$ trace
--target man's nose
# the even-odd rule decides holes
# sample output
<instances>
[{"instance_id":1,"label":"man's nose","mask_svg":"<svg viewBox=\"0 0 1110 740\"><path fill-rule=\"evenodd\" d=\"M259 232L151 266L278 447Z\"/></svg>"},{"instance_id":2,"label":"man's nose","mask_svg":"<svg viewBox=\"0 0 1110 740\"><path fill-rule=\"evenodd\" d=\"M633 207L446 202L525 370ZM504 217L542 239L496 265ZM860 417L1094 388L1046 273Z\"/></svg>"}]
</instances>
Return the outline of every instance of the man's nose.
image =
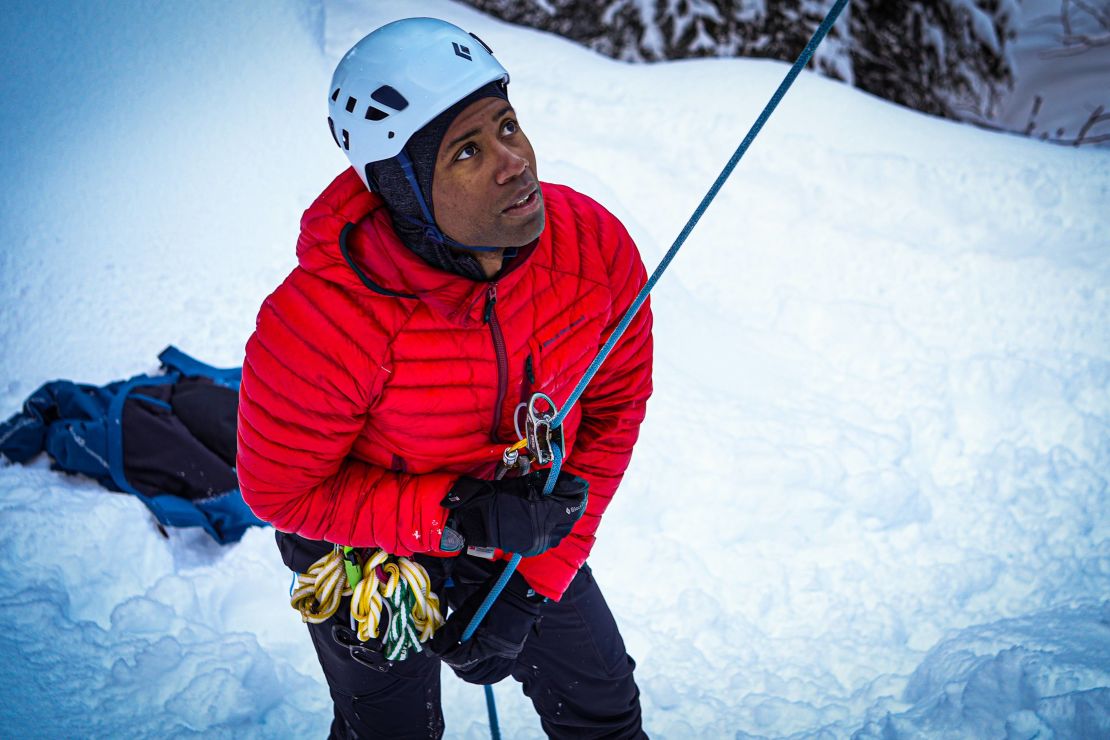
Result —
<instances>
[{"instance_id":1,"label":"man's nose","mask_svg":"<svg viewBox=\"0 0 1110 740\"><path fill-rule=\"evenodd\" d=\"M498 167L496 175L496 180L499 185L506 184L510 182L521 175L528 166L528 162L526 158L512 149L504 145L499 145L499 156Z\"/></svg>"}]
</instances>

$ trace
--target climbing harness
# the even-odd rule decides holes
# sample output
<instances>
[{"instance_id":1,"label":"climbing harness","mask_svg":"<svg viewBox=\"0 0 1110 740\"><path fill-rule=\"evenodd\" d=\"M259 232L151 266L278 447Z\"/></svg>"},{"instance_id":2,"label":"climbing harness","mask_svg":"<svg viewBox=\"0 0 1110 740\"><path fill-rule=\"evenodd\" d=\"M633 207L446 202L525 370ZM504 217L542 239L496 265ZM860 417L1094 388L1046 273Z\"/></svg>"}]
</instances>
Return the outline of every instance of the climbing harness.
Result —
<instances>
[{"instance_id":1,"label":"climbing harness","mask_svg":"<svg viewBox=\"0 0 1110 740\"><path fill-rule=\"evenodd\" d=\"M520 451L539 457L544 444L551 441L550 433L559 430L567 416L646 300L650 292L663 274L783 97L849 1L837 0L831 8L743 140L730 158L677 237L573 390L560 411L549 398L543 396L554 412L535 428L533 440L526 436L505 451L502 464L507 468L510 457L514 462L525 456ZM504 571L468 625L462 636L463 642L471 637L521 561L520 554L513 554ZM554 488L562 463L563 451L560 437L558 444L550 444L551 466L543 494L549 495ZM487 687L486 696L491 724L491 734L495 739L500 737L492 691ZM530 416L540 394L535 394L528 405ZM548 435L545 439L540 437L541 432ZM530 447L534 443L539 449Z\"/></svg>"},{"instance_id":2,"label":"climbing harness","mask_svg":"<svg viewBox=\"0 0 1110 740\"><path fill-rule=\"evenodd\" d=\"M444 622L439 599L430 589L430 580L424 568L408 558L391 556L380 548L364 559L359 549L337 546L318 560L304 573L297 574L291 593L290 605L300 612L304 622L321 623L335 615L343 597L350 596L350 626L361 642L381 638L384 658L391 661L405 660L410 650L420 653L423 645Z\"/></svg>"}]
</instances>

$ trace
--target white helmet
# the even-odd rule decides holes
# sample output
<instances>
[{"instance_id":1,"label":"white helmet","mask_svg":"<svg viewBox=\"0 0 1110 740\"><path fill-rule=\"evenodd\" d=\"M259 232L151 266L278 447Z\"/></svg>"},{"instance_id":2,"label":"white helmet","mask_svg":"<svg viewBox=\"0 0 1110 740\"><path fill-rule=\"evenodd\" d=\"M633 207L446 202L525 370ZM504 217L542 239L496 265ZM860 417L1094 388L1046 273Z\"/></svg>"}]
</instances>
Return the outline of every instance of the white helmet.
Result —
<instances>
[{"instance_id":1,"label":"white helmet","mask_svg":"<svg viewBox=\"0 0 1110 740\"><path fill-rule=\"evenodd\" d=\"M510 75L493 56L491 50L478 37L442 20L427 18L409 18L387 24L367 35L346 53L335 70L329 92L329 124L334 138L368 188L372 188L367 178L366 165L390 158L399 154L410 137L442 112L484 85L499 80L507 85Z\"/></svg>"}]
</instances>

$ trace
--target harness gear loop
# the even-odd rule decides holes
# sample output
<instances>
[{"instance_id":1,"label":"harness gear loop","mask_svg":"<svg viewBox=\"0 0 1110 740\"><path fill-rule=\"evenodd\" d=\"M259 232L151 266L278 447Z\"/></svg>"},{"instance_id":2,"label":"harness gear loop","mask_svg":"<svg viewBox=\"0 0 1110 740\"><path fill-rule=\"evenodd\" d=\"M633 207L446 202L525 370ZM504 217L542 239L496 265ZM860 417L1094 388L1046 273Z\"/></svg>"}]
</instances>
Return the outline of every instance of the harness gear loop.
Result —
<instances>
[{"instance_id":1,"label":"harness gear loop","mask_svg":"<svg viewBox=\"0 0 1110 740\"><path fill-rule=\"evenodd\" d=\"M297 575L290 601L292 607L298 610L305 622L322 623L337 613L342 597L350 596L350 619L360 641L364 642L381 637L385 656L390 660L404 660L410 649L421 653L422 646L445 621L438 596L432 592L430 578L422 566L407 558L392 556L380 548L362 560L357 549L338 546L315 562L306 572Z\"/></svg>"}]
</instances>

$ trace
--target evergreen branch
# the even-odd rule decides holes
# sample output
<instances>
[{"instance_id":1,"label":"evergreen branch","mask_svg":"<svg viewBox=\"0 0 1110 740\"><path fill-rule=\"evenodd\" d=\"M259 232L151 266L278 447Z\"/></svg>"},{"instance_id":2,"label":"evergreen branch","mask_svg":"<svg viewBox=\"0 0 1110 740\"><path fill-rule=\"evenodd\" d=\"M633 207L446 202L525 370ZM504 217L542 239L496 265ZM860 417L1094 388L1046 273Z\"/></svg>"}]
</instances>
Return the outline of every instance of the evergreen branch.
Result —
<instances>
[{"instance_id":1,"label":"evergreen branch","mask_svg":"<svg viewBox=\"0 0 1110 740\"><path fill-rule=\"evenodd\" d=\"M1110 114L1103 114L1104 106L1099 105L1092 113L1079 131L1076 138L1075 146L1078 146L1085 142L1087 134L1094 125L1101 122L1110 120ZM1110 139L1110 133L1102 138ZM1101 137L1093 137L1097 139Z\"/></svg>"},{"instance_id":2,"label":"evergreen branch","mask_svg":"<svg viewBox=\"0 0 1110 740\"><path fill-rule=\"evenodd\" d=\"M1101 27L1110 30L1110 8L1102 9L1092 6L1084 0L1070 0L1073 4L1093 18Z\"/></svg>"}]
</instances>

